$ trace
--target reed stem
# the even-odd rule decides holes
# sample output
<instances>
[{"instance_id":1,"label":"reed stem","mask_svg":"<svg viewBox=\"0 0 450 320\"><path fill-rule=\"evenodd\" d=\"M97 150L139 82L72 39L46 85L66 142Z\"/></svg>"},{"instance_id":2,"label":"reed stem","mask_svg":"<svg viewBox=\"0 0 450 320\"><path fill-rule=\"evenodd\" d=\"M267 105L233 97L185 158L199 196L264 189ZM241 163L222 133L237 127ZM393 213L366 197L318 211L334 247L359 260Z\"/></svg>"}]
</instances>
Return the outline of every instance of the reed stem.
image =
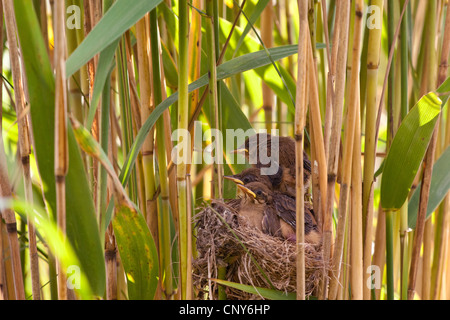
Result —
<instances>
[{"instance_id":1,"label":"reed stem","mask_svg":"<svg viewBox=\"0 0 450 320\"><path fill-rule=\"evenodd\" d=\"M192 277L191 272L191 255L192 248L190 243L188 243L188 235L191 231L191 219L189 215L188 203L187 199L188 195L186 176L188 173L186 169L187 165L191 158L189 150L183 148L183 159L178 159L177 168L177 185L178 199L179 221L180 268L181 288L181 299L188 300L192 298L192 290L189 286ZM178 66L179 70L178 87L179 96L178 107L178 147L181 147L180 142L187 137L183 136L183 132L188 132L189 112L188 85L188 63L189 23L189 14L187 1L179 1L179 47ZM185 140L183 144L190 148L190 144L187 144Z\"/></svg>"},{"instance_id":2,"label":"reed stem","mask_svg":"<svg viewBox=\"0 0 450 320\"><path fill-rule=\"evenodd\" d=\"M382 29L374 28L369 30L367 35L368 39L367 58L366 102L365 123L365 147L363 181L363 231L365 236L364 241L364 271L371 265L373 229L373 199L374 177L377 143L375 139L376 134L375 130L377 110L377 95L378 73L380 60L381 40ZM384 1L380 0L374 0L370 3L383 12L383 7ZM370 300L370 288L364 285L364 300Z\"/></svg>"},{"instance_id":3,"label":"reed stem","mask_svg":"<svg viewBox=\"0 0 450 320\"><path fill-rule=\"evenodd\" d=\"M306 113L308 100L307 80L308 82L308 68L307 64L309 55L308 50L308 42L309 32L307 12L308 5L307 0L298 0L299 20L299 29L300 31L298 45L298 67L296 100L295 113L295 134L296 146L295 150L296 158L296 227L297 256L296 258L297 278L297 300L305 300L305 257L304 240L305 236L304 225L304 206L303 183L303 149L304 139L303 134L306 121Z\"/></svg>"},{"instance_id":4,"label":"reed stem","mask_svg":"<svg viewBox=\"0 0 450 320\"><path fill-rule=\"evenodd\" d=\"M162 117L156 122L156 135L158 167L160 186L161 191L160 195L161 199L159 230L159 247L161 260L160 262L164 293L167 299L171 299L173 295L173 277L171 253L170 220L170 209L168 175L166 154L165 145L165 133L164 118ZM152 80L154 89L153 94L153 100L155 106L162 102L163 96L162 92L163 88L161 67L160 60L160 41L157 22L157 17L156 10L150 11L150 31L151 53L153 76Z\"/></svg>"}]
</instances>

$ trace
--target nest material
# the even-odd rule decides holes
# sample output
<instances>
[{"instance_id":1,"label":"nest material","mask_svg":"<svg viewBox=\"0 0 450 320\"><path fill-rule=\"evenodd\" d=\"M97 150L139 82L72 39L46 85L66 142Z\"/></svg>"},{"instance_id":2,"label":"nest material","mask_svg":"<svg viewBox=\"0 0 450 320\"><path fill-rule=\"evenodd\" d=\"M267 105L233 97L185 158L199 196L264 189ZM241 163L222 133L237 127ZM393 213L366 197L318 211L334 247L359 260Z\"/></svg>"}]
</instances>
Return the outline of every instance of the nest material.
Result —
<instances>
[{"instance_id":1,"label":"nest material","mask_svg":"<svg viewBox=\"0 0 450 320\"><path fill-rule=\"evenodd\" d=\"M197 225L197 242L198 257L194 262L194 284L200 299L204 299L207 292L211 295L207 298L217 299L218 285L210 278L218 278L218 267L226 267L226 280L256 287L271 288L271 284L278 290L286 292L296 292L296 246L292 242L268 235L247 224L245 218L237 214L233 207L233 202L238 200L232 200L226 203L214 202L210 205L204 207L195 217ZM305 270L306 296L312 295L318 287L321 278L325 269L322 257L322 244L314 245L305 243ZM226 287L227 298L243 300L262 299L263 297L232 288ZM264 273L262 274L257 264L261 267Z\"/></svg>"}]
</instances>

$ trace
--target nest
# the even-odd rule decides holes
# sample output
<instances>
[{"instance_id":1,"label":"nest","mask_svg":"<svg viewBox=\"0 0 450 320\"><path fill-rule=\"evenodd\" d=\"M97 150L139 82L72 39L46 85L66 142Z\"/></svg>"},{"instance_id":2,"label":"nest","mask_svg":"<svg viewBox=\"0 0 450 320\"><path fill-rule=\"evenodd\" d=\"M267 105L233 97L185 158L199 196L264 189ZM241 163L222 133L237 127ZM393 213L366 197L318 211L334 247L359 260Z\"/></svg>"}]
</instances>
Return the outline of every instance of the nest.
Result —
<instances>
[{"instance_id":1,"label":"nest","mask_svg":"<svg viewBox=\"0 0 450 320\"><path fill-rule=\"evenodd\" d=\"M197 243L198 256L193 265L194 277L194 285L199 299L217 299L218 291L218 284L210 279L218 278L218 269L223 266L227 272L224 280L264 288L274 287L278 290L288 293L296 291L296 247L294 243L266 234L247 224L244 217L238 215L233 208L233 202L238 200L231 200L227 203L215 202L206 206L195 216L197 227ZM322 244L314 245L305 243L305 272L306 296L316 294L325 269L322 257ZM249 300L263 299L262 296L248 293L226 286L227 299Z\"/></svg>"}]
</instances>

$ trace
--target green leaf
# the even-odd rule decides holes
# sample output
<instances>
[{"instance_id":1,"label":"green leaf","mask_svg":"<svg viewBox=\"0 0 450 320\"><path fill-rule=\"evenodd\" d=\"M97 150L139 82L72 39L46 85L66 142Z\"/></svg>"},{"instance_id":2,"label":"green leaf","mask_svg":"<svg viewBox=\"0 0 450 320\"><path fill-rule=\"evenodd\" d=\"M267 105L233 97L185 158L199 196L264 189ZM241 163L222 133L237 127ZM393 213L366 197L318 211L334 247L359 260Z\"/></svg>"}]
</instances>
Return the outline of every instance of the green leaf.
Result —
<instances>
[{"instance_id":1,"label":"green leaf","mask_svg":"<svg viewBox=\"0 0 450 320\"><path fill-rule=\"evenodd\" d=\"M177 88L178 86L178 71L175 62L170 54L169 50L163 42L161 42L162 55L162 59L164 70L165 79L169 88Z\"/></svg>"},{"instance_id":2,"label":"green leaf","mask_svg":"<svg viewBox=\"0 0 450 320\"><path fill-rule=\"evenodd\" d=\"M441 85L436 91L439 95L439 97L442 101L442 106L444 106L447 102L450 96L450 77L448 77Z\"/></svg>"},{"instance_id":3,"label":"green leaf","mask_svg":"<svg viewBox=\"0 0 450 320\"><path fill-rule=\"evenodd\" d=\"M450 190L450 147L447 147L447 149L434 164L429 194L429 199L426 216L427 218L434 212ZM408 207L408 222L409 228L414 229L416 226L419 203L421 184L419 184L410 199Z\"/></svg>"},{"instance_id":4,"label":"green leaf","mask_svg":"<svg viewBox=\"0 0 450 320\"><path fill-rule=\"evenodd\" d=\"M262 13L270 0L259 0L251 15L248 19L246 26L244 30L240 36L235 49L234 50L234 54L232 55L235 55L246 38L246 36Z\"/></svg>"},{"instance_id":5,"label":"green leaf","mask_svg":"<svg viewBox=\"0 0 450 320\"><path fill-rule=\"evenodd\" d=\"M72 284L74 289L81 299L91 300L93 297L90 284L86 277L89 270L84 268L81 264L77 256L73 247L69 241L65 241L64 235L58 228L55 222L48 218L47 214L44 209L36 204L32 205L23 201L14 199L0 198L0 211L8 208L20 213L28 215L33 222L34 220L37 233L45 236L45 241L53 255L57 256L60 262L68 276L68 283Z\"/></svg>"},{"instance_id":6,"label":"green leaf","mask_svg":"<svg viewBox=\"0 0 450 320\"><path fill-rule=\"evenodd\" d=\"M102 51L120 37L126 31L130 28L148 12L154 9L162 0L117 0L79 46L66 61L66 76L69 77L78 70L98 53Z\"/></svg>"},{"instance_id":7,"label":"green leaf","mask_svg":"<svg viewBox=\"0 0 450 320\"><path fill-rule=\"evenodd\" d=\"M397 211L403 204L407 198L414 179L422 162L427 149L440 112L442 102L435 93L429 93L422 98L404 119L393 141L385 162L381 185L381 204L384 210Z\"/></svg>"},{"instance_id":8,"label":"green leaf","mask_svg":"<svg viewBox=\"0 0 450 320\"><path fill-rule=\"evenodd\" d=\"M51 213L56 213L56 198L54 168L54 137L55 83L51 66L34 9L27 2L15 0L15 8L19 37L29 93L30 111L34 141L34 150L41 179L42 179L45 197ZM67 236L73 247L82 267L85 271L94 294L102 297L106 287L104 259L92 196L84 169L80 151L75 140L72 129L68 126L69 169L66 178L66 222Z\"/></svg>"},{"instance_id":9,"label":"green leaf","mask_svg":"<svg viewBox=\"0 0 450 320\"><path fill-rule=\"evenodd\" d=\"M118 248L125 272L127 278L127 282L129 299L134 300L144 300L153 299L156 291L158 279L158 260L156 247L144 218L140 213L133 209L126 206L116 207L115 216L112 222Z\"/></svg>"},{"instance_id":10,"label":"green leaf","mask_svg":"<svg viewBox=\"0 0 450 320\"><path fill-rule=\"evenodd\" d=\"M219 284L227 286L249 293L262 296L263 298L271 300L296 300L296 293L285 293L285 292L272 289L256 287L228 281L224 280L216 279L211 279Z\"/></svg>"}]
</instances>

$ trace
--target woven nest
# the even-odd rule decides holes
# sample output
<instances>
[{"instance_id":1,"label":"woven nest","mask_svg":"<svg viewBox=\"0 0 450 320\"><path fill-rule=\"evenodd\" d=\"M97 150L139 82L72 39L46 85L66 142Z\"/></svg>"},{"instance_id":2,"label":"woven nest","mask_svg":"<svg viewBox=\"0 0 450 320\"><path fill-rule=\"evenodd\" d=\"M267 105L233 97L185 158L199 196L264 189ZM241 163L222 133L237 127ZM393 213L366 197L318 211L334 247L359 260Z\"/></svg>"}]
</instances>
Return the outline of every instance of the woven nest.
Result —
<instances>
[{"instance_id":1,"label":"woven nest","mask_svg":"<svg viewBox=\"0 0 450 320\"><path fill-rule=\"evenodd\" d=\"M204 207L195 217L197 228L197 242L198 257L194 262L194 284L199 299L217 299L219 285L210 279L218 278L218 267L226 267L226 280L233 282L264 288L271 288L271 284L278 290L286 292L296 292L296 247L294 243L265 234L247 224L244 217L238 215L231 205L218 202L213 203ZM305 243L305 268L306 296L316 294L316 290L323 275L325 265L322 258L322 244L314 245ZM262 296L252 294L228 287L226 287L227 299L246 300L263 299ZM263 271L265 276L261 273L259 266Z\"/></svg>"}]
</instances>

